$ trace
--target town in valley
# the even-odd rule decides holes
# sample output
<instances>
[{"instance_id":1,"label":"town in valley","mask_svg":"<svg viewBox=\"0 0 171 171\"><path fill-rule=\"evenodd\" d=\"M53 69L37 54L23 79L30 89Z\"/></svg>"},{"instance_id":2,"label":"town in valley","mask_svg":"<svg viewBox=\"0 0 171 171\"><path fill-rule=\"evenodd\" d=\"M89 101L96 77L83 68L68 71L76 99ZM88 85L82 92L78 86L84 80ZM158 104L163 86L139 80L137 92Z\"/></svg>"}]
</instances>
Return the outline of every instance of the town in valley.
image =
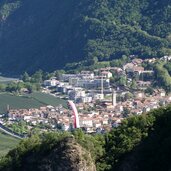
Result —
<instances>
[{"instance_id":1,"label":"town in valley","mask_svg":"<svg viewBox=\"0 0 171 171\"><path fill-rule=\"evenodd\" d=\"M38 108L22 109L13 109L9 106L6 113L0 115L0 120L1 128L13 128L13 125L18 122L24 124L24 130L19 133L31 134L35 131L45 131L52 130L71 131L76 128L81 128L88 133L103 133L110 130L113 128L118 126L124 118L133 115L142 115L152 110L171 103L171 95L164 89L158 86L154 86L155 81L155 73L153 69L146 69L145 64L152 64L158 60L157 58L147 59L132 58L129 62L125 63L122 67L107 67L95 69L93 71L87 70L75 74L67 73L61 74L59 78L55 77L51 77L50 79L44 81L41 86L41 91L46 94L50 94L52 96L66 100L66 102L73 102L74 106L78 115L78 120L79 124L75 126L75 120L73 107L68 104L68 106L59 105L55 106L49 105ZM167 56L160 59L160 61L170 61L170 57Z\"/></svg>"}]
</instances>

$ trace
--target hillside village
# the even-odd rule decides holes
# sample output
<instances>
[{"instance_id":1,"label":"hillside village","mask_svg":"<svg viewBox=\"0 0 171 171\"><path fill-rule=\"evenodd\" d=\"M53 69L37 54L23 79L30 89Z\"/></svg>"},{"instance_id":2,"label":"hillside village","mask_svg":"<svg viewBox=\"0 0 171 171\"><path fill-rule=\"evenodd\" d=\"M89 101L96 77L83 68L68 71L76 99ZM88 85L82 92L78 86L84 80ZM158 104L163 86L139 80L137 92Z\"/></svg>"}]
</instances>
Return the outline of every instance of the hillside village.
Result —
<instances>
[{"instance_id":1,"label":"hillside village","mask_svg":"<svg viewBox=\"0 0 171 171\"><path fill-rule=\"evenodd\" d=\"M121 122L121 120L131 115L140 115L149 111L171 103L171 96L166 93L164 89L153 87L154 77L154 70L146 70L142 63L154 63L156 58L143 60L141 59L133 58L132 60L121 67L112 67L100 68L93 71L82 71L77 74L61 74L59 79L53 76L50 80L45 80L42 86L42 92L47 93L59 98L62 98L73 101L76 105L79 115L80 127L88 133L97 132L102 133L109 130L113 127L117 127ZM4 122L3 114L0 123L9 127L14 123L22 120L28 124L27 128L30 130L38 126L42 131L53 130L62 130L69 131L73 129L73 123L74 117L70 108L66 109L62 105L58 106L43 106L38 109L10 109L7 114L4 115L8 117L8 121ZM171 60L170 57L164 57L159 60Z\"/></svg>"}]
</instances>

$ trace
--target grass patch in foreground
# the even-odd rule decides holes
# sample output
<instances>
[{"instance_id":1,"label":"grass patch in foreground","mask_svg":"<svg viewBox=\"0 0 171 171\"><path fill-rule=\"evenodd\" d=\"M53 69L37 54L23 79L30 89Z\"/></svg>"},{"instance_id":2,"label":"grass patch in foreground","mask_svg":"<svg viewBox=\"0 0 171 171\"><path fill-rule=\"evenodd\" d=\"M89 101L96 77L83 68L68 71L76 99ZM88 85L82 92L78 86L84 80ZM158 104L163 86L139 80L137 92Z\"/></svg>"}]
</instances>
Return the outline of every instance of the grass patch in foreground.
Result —
<instances>
[{"instance_id":1,"label":"grass patch in foreground","mask_svg":"<svg viewBox=\"0 0 171 171\"><path fill-rule=\"evenodd\" d=\"M18 144L20 140L8 135L3 133L0 131L0 157L1 157L7 154L11 149L15 148L17 144Z\"/></svg>"}]
</instances>

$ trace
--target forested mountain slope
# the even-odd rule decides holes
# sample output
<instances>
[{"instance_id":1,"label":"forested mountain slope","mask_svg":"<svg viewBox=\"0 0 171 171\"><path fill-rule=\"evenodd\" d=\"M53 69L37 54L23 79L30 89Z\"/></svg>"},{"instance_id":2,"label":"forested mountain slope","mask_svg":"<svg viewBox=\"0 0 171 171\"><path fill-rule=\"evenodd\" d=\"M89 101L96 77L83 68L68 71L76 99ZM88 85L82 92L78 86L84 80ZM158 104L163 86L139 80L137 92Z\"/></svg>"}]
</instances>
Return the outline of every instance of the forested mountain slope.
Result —
<instances>
[{"instance_id":1,"label":"forested mountain slope","mask_svg":"<svg viewBox=\"0 0 171 171\"><path fill-rule=\"evenodd\" d=\"M160 56L171 53L171 0L85 0L29 0L1 0L0 5L0 72L4 72L7 73L12 72L15 74L20 73L26 70L30 72L40 68L47 71L51 71L58 68L62 68L66 63L83 60L88 60L96 57L100 60L108 60L121 57L123 54L128 55L138 55L141 57L153 57Z\"/></svg>"}]
</instances>

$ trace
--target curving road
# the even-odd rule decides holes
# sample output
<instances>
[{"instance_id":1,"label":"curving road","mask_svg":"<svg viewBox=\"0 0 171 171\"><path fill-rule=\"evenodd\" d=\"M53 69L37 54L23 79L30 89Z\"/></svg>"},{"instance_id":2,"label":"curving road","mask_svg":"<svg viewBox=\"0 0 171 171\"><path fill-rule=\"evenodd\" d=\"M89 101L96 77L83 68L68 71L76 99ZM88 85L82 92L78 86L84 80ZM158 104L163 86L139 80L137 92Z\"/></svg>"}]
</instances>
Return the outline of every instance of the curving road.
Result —
<instances>
[{"instance_id":1,"label":"curving road","mask_svg":"<svg viewBox=\"0 0 171 171\"><path fill-rule=\"evenodd\" d=\"M0 129L1 131L6 133L7 134L16 138L22 139L25 138L24 135L19 134L15 132L14 132L8 128L1 124L0 125Z\"/></svg>"}]
</instances>

